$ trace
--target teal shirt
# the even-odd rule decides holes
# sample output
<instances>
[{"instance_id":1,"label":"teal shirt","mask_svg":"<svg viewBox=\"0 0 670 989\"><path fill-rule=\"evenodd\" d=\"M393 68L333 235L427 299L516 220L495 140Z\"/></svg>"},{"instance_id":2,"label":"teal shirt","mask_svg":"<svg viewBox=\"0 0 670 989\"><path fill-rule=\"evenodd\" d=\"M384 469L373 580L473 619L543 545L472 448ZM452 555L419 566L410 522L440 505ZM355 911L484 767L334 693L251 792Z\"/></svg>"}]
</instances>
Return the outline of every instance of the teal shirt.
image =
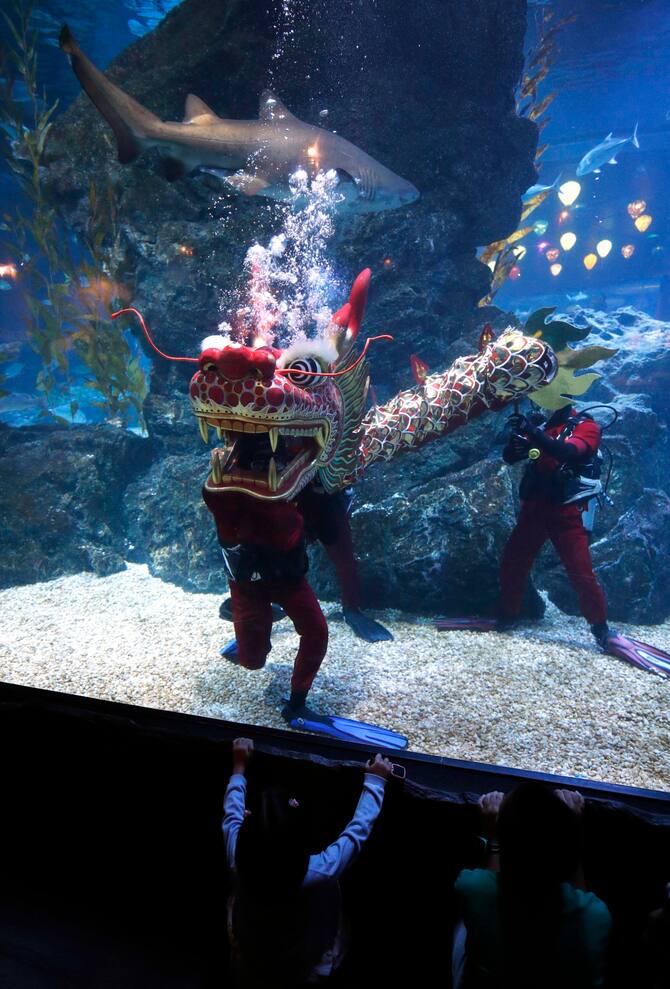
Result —
<instances>
[{"instance_id":1,"label":"teal shirt","mask_svg":"<svg viewBox=\"0 0 670 989\"><path fill-rule=\"evenodd\" d=\"M607 946L612 925L611 917L607 906L593 893L583 891L566 882L562 884L563 906L558 943L559 961L564 959L571 989L601 986L603 981ZM469 966L495 980L498 975L502 956L501 934L498 910L498 873L488 869L462 870L456 881L455 888L467 933L466 954ZM556 959L548 960L548 964L556 964Z\"/></svg>"}]
</instances>

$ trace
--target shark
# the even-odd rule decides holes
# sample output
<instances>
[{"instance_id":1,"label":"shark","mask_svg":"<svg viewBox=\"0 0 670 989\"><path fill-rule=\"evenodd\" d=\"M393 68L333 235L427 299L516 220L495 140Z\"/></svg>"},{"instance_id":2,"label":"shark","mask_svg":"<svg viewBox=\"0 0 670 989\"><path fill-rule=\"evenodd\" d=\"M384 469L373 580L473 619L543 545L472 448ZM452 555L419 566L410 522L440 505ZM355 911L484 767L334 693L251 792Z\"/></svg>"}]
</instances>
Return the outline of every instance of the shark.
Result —
<instances>
[{"instance_id":1,"label":"shark","mask_svg":"<svg viewBox=\"0 0 670 989\"><path fill-rule=\"evenodd\" d=\"M608 163L613 165L617 164L616 156L627 143L631 143L638 150L640 146L638 136L638 124L636 123L632 136L627 138L615 138L611 131L601 143L592 149L581 159L576 170L576 176L581 177L592 172L598 172L604 164Z\"/></svg>"},{"instance_id":2,"label":"shark","mask_svg":"<svg viewBox=\"0 0 670 989\"><path fill-rule=\"evenodd\" d=\"M288 201L292 196L288 178L297 171L305 170L308 175L334 170L339 176L338 192L343 206L354 212L377 212L409 205L418 199L419 193L415 186L386 167L344 137L320 127L306 123L292 114L274 93L265 89L260 98L258 119L248 120L223 119L198 97L190 93L186 98L184 119L180 122L164 121L109 80L82 51L68 26L64 24L58 39L84 91L113 130L117 143L118 159L123 165L134 161L144 149L156 147L164 158L166 177L171 181L200 170L216 173L231 187L246 197L260 196Z\"/></svg>"}]
</instances>

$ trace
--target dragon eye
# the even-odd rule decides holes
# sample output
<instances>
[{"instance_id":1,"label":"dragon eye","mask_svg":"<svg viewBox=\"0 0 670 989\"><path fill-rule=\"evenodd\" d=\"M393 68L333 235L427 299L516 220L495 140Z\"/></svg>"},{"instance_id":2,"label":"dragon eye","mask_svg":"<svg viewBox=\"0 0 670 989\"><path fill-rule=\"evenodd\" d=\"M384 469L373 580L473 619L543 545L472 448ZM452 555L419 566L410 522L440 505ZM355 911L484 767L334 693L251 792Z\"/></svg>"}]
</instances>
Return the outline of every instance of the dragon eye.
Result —
<instances>
[{"instance_id":1,"label":"dragon eye","mask_svg":"<svg viewBox=\"0 0 670 989\"><path fill-rule=\"evenodd\" d=\"M317 375L323 370L320 364L316 357L307 356L303 356L293 360L286 368L292 372L289 376L290 381L300 387L320 385L325 379Z\"/></svg>"},{"instance_id":2,"label":"dragon eye","mask_svg":"<svg viewBox=\"0 0 670 989\"><path fill-rule=\"evenodd\" d=\"M208 360L201 368L202 372L217 371L217 366L212 362Z\"/></svg>"}]
</instances>

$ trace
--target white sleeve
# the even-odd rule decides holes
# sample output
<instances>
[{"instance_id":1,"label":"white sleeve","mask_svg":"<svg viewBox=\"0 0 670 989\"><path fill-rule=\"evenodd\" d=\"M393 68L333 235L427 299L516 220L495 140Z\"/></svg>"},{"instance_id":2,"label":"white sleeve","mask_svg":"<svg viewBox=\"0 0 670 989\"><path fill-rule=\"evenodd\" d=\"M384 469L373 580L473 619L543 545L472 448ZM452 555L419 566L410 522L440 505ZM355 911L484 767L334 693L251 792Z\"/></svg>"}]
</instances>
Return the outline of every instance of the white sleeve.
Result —
<instances>
[{"instance_id":1,"label":"white sleeve","mask_svg":"<svg viewBox=\"0 0 670 989\"><path fill-rule=\"evenodd\" d=\"M231 775L224 797L224 813L222 828L228 865L233 870L235 866L235 861L237 838L240 827L244 820L246 789L247 782L244 774L236 773Z\"/></svg>"},{"instance_id":2,"label":"white sleeve","mask_svg":"<svg viewBox=\"0 0 670 989\"><path fill-rule=\"evenodd\" d=\"M384 795L385 779L373 774L365 773L363 789L353 818L337 840L330 845L321 853L311 856L303 885L308 886L341 876L360 851L362 845L369 836L381 809Z\"/></svg>"}]
</instances>

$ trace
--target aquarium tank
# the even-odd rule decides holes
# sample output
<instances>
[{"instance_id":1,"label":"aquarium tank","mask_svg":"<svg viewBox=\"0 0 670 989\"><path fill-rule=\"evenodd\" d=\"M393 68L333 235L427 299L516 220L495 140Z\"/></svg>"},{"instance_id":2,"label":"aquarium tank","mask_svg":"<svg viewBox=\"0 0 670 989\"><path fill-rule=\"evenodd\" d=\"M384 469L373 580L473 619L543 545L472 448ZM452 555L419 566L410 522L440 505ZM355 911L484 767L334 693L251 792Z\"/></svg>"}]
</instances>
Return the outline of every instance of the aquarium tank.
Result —
<instances>
[{"instance_id":1,"label":"aquarium tank","mask_svg":"<svg viewBox=\"0 0 670 989\"><path fill-rule=\"evenodd\" d=\"M670 11L663 0L478 0L466 4L388 0L111 0L105 5L64 0L6 0L0 25L0 679L5 682L250 725L330 735L369 746L664 791L669 788L670 616L670 229Z\"/></svg>"}]
</instances>

